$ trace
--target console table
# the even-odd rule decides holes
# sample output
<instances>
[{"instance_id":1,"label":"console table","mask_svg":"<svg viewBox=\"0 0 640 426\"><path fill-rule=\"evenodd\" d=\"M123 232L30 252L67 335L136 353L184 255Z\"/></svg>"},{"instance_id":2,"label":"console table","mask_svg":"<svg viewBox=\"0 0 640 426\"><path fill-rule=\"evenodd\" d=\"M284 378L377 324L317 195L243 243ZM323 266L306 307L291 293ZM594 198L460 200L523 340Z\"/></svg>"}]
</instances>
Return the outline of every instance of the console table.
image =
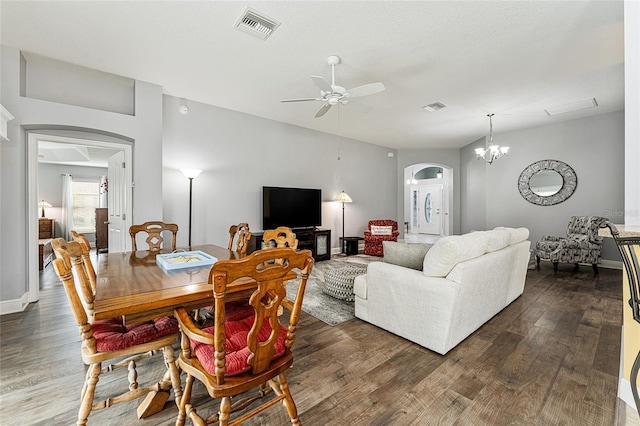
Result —
<instances>
[{"instance_id":1,"label":"console table","mask_svg":"<svg viewBox=\"0 0 640 426\"><path fill-rule=\"evenodd\" d=\"M303 229L292 229L296 236L299 250L307 249L311 250L313 256L316 261L330 260L331 256L330 244L331 238L331 230L327 229L320 229L307 228ZM253 232L248 245L247 254L263 248L263 231Z\"/></svg>"}]
</instances>

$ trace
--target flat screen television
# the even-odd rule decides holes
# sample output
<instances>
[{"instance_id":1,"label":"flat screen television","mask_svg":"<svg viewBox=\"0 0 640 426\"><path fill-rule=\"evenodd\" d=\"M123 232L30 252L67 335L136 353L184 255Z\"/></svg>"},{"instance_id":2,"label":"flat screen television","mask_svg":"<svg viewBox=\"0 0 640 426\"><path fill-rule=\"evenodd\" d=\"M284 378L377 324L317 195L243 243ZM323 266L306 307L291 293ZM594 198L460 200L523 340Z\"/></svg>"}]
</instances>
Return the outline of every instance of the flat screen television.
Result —
<instances>
[{"instance_id":1,"label":"flat screen television","mask_svg":"<svg viewBox=\"0 0 640 426\"><path fill-rule=\"evenodd\" d=\"M321 213L321 189L292 188L263 186L263 229L271 229L281 226L286 226L292 228L307 228L321 226L322 222Z\"/></svg>"}]
</instances>

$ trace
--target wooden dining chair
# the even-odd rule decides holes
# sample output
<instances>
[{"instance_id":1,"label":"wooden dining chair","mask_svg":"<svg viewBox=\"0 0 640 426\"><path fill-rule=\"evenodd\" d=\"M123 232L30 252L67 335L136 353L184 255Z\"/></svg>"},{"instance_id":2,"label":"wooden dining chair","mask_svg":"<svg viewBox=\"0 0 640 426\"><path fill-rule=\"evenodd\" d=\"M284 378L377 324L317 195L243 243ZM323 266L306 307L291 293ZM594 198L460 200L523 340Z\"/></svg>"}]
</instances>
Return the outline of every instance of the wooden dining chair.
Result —
<instances>
[{"instance_id":1,"label":"wooden dining chair","mask_svg":"<svg viewBox=\"0 0 640 426\"><path fill-rule=\"evenodd\" d=\"M187 374L185 388L179 406L179 412L176 425L184 425L187 415L197 426L217 422L221 425L237 424L263 411L278 402L282 402L293 424L300 425L296 407L287 382L285 372L293 363L292 347L295 337L307 281L314 262L311 251L307 250L297 252L290 248L274 248L257 251L243 258L219 261L212 266L209 276L209 283L213 284L215 313L213 326L202 328L196 324L185 308L176 309L174 315L178 320L182 334L181 351L178 360L179 366ZM191 404L192 385L196 378L203 383L210 397L221 399L218 413L204 420ZM249 310L228 312L226 301L237 291L247 289L247 282L256 287L249 300ZM300 282L295 299L290 305L285 302L286 289L283 283L286 277L295 268L299 269ZM283 304L291 312L286 326L279 320L278 311ZM231 398L256 388L257 392L231 402ZM272 389L274 395L253 408L248 408L269 394ZM231 422L230 414L246 409L251 411L244 411ZM282 264L273 263L273 259L286 259Z\"/></svg>"},{"instance_id":2,"label":"wooden dining chair","mask_svg":"<svg viewBox=\"0 0 640 426\"><path fill-rule=\"evenodd\" d=\"M640 323L640 237L636 236L630 236L622 237L614 224L607 220L605 225L608 226L621 255L629 289L629 296L628 304L631 311L631 316L636 322ZM638 378L640 371L640 351L639 351L631 367L630 374L630 384L635 405L640 417L640 392L639 394L640 385Z\"/></svg>"},{"instance_id":3,"label":"wooden dining chair","mask_svg":"<svg viewBox=\"0 0 640 426\"><path fill-rule=\"evenodd\" d=\"M139 418L149 415L161 408L169 397L169 390L173 386L176 403L181 400L182 392L179 373L176 365L174 351L172 345L177 341L178 323L173 317L165 317L142 323L125 325L122 318L114 318L94 321L83 305L93 306L93 293L83 265L81 244L75 241L68 242L61 238L52 240L52 245L57 257L53 262L54 268L64 287L82 338L81 351L81 358L88 368L82 390L77 425L86 425L91 411L103 409L112 405L146 396L137 413ZM128 367L128 391L116 396L94 403L94 396L100 375L121 367ZM163 353L167 371L159 382L147 387L139 387L137 380L136 362L151 357L160 349ZM103 362L115 362L103 368ZM82 298L78 295L77 288L81 290Z\"/></svg>"},{"instance_id":4,"label":"wooden dining chair","mask_svg":"<svg viewBox=\"0 0 640 426\"><path fill-rule=\"evenodd\" d=\"M161 251L164 240L162 234L167 231L172 233L172 239L171 250L176 251L176 242L178 229L178 225L176 224L165 223L161 221L149 221L139 225L133 225L128 229L132 240L132 251L134 252L138 250L136 242L136 238L137 234L142 232L147 234L146 242L148 245L148 251Z\"/></svg>"},{"instance_id":5,"label":"wooden dining chair","mask_svg":"<svg viewBox=\"0 0 640 426\"><path fill-rule=\"evenodd\" d=\"M228 249L235 251L241 255L246 255L247 250L250 239L252 234L251 234L248 223L241 223L237 225L232 225L229 229L229 236ZM234 249L234 238L236 243Z\"/></svg>"},{"instance_id":6,"label":"wooden dining chair","mask_svg":"<svg viewBox=\"0 0 640 426\"><path fill-rule=\"evenodd\" d=\"M72 229L70 232L74 241L80 243L82 250L82 259L86 274L90 282L93 294L95 295L96 289L96 274L94 266L90 258L90 243L86 236Z\"/></svg>"},{"instance_id":7,"label":"wooden dining chair","mask_svg":"<svg viewBox=\"0 0 640 426\"><path fill-rule=\"evenodd\" d=\"M271 230L265 230L263 234L263 240L265 248L279 247L287 247L297 249L298 244L298 240L296 239L296 235L291 228L282 226Z\"/></svg>"}]
</instances>

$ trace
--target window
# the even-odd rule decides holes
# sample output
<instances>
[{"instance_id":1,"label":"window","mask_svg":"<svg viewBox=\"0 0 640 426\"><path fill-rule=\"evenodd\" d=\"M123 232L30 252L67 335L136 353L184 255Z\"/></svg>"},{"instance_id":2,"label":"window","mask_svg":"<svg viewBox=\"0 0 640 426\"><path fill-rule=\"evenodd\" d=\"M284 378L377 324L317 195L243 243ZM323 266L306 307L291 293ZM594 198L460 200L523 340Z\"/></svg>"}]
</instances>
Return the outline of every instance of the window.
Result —
<instances>
[{"instance_id":1,"label":"window","mask_svg":"<svg viewBox=\"0 0 640 426\"><path fill-rule=\"evenodd\" d=\"M99 180L94 181L87 179L75 180L72 183L72 209L73 223L72 228L82 233L95 232L95 210L99 205Z\"/></svg>"}]
</instances>

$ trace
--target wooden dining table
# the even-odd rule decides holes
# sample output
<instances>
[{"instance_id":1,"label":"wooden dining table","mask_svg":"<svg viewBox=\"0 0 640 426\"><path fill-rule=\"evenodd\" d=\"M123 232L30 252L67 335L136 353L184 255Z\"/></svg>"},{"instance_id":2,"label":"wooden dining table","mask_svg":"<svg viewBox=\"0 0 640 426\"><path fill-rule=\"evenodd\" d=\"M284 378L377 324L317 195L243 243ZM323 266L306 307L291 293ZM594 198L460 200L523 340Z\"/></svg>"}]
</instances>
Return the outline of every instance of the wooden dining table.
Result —
<instances>
[{"instance_id":1,"label":"wooden dining table","mask_svg":"<svg viewBox=\"0 0 640 426\"><path fill-rule=\"evenodd\" d=\"M173 253L169 248L154 252L142 251L101 254L96 265L96 293L94 299L94 320L122 317L127 324L146 321L173 314L176 308L181 307L191 310L214 305L213 285L208 282L211 265L167 270L157 263L157 255ZM161 410L169 394L165 391L153 391L148 394L138 408L138 417L146 417ZM220 260L236 259L243 257L238 253L216 245L200 245L177 250L180 251L201 251ZM234 282L233 288L225 297L225 301L238 300L248 298L256 288L256 282L248 278ZM287 279L296 279L297 273L291 272Z\"/></svg>"},{"instance_id":2,"label":"wooden dining table","mask_svg":"<svg viewBox=\"0 0 640 426\"><path fill-rule=\"evenodd\" d=\"M178 307L195 309L213 305L213 287L208 281L211 265L173 270L166 270L156 263L157 254L172 253L168 248L157 252L142 251L101 254L98 259L96 271L96 293L94 303L94 318L97 320L123 316L126 323L140 322L173 314L173 310ZM199 245L183 249L187 251L201 251L220 260L233 259L241 257L238 253L216 245ZM251 283L247 283L247 289L251 287Z\"/></svg>"}]
</instances>

